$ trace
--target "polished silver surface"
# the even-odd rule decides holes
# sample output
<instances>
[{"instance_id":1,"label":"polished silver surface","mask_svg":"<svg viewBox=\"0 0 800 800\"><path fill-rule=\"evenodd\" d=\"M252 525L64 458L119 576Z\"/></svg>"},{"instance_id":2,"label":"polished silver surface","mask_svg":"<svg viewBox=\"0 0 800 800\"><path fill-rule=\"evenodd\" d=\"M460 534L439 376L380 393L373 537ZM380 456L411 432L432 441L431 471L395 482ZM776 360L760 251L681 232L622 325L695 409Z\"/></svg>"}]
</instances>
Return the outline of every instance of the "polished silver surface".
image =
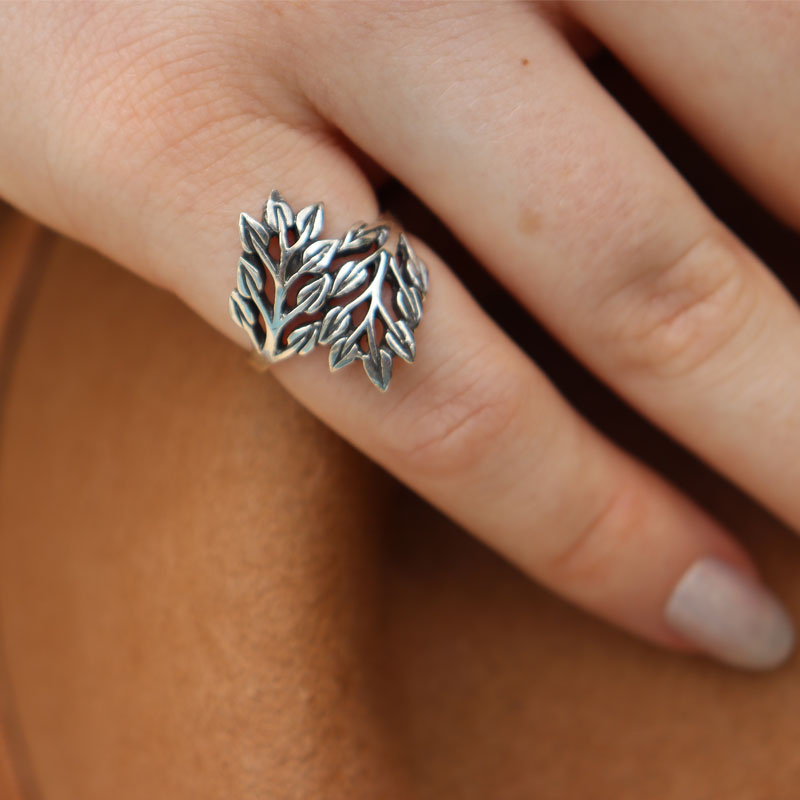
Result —
<instances>
[{"instance_id":1,"label":"polished silver surface","mask_svg":"<svg viewBox=\"0 0 800 800\"><path fill-rule=\"evenodd\" d=\"M272 363L297 354L307 354L318 345L329 346L329 368L336 371L359 359L372 383L383 391L389 387L395 355L413 363L416 353L415 330L422 318L422 302L428 290L427 269L413 252L407 238L401 232L394 253L385 246L390 233L389 226L356 223L339 239L321 239L324 217L322 203L313 204L295 213L278 192L273 190L264 208L261 222L244 213L240 217L241 256L238 263L237 286L230 296L229 309L234 322L248 333L257 357Z\"/></svg>"}]
</instances>

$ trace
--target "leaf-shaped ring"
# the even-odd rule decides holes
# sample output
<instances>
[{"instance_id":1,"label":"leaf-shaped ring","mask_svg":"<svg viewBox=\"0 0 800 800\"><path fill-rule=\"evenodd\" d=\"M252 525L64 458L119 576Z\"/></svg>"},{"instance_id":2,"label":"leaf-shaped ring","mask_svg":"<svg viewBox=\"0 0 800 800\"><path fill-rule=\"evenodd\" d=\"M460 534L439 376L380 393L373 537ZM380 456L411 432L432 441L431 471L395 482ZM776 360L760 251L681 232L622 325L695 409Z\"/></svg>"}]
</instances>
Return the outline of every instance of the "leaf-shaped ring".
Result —
<instances>
[{"instance_id":1,"label":"leaf-shaped ring","mask_svg":"<svg viewBox=\"0 0 800 800\"><path fill-rule=\"evenodd\" d=\"M415 331L422 317L422 303L428 291L428 274L425 265L416 257L405 235L400 233L394 253L385 247L389 232L389 226L354 223L340 239L321 239L324 217L322 203L310 205L295 213L278 191L271 191L260 221L242 212L239 225L242 250L238 265L236 289L230 294L229 309L234 322L248 333L256 356L261 362L273 363L296 354L306 354L319 344L329 346L329 367L335 371L359 359L372 383L383 391L389 387L395 355L412 363L416 354Z\"/></svg>"}]
</instances>

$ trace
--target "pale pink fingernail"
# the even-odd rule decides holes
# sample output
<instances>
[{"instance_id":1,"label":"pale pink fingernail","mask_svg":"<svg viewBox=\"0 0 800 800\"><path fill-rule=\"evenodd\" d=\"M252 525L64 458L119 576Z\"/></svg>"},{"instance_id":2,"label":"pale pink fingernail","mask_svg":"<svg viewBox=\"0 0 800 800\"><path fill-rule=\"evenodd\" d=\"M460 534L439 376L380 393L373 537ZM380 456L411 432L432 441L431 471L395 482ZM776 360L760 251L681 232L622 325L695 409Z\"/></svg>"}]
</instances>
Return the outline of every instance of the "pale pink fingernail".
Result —
<instances>
[{"instance_id":1,"label":"pale pink fingernail","mask_svg":"<svg viewBox=\"0 0 800 800\"><path fill-rule=\"evenodd\" d=\"M785 661L794 650L795 636L793 623L785 609L774 595L762 585L730 564L717 558L709 557L697 561L686 571L677 584L668 602L665 613L667 621L676 632L708 654L730 665L753 670L764 670L776 667Z\"/></svg>"}]
</instances>

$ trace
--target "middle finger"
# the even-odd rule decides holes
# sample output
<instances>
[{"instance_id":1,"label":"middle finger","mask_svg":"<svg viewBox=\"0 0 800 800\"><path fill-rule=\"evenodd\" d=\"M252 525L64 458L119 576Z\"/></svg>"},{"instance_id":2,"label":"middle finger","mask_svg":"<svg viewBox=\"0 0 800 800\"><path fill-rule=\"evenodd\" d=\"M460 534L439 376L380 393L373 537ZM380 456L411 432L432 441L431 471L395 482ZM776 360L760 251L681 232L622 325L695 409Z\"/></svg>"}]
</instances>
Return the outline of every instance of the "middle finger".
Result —
<instances>
[{"instance_id":1,"label":"middle finger","mask_svg":"<svg viewBox=\"0 0 800 800\"><path fill-rule=\"evenodd\" d=\"M764 265L713 216L664 157L578 60L562 34L523 4L462 4L421 6L388 17L387 32L371 29L343 59L345 42L310 42L301 55L318 67L305 72L335 75L331 85L308 82L307 93L329 119L425 200L502 281L577 355L641 410L796 527L800 527L800 501L792 468L800 443L794 399L800 389L800 365L795 344L800 338L800 315L794 301ZM329 28L353 34L356 19ZM391 45L395 59L380 58ZM335 6L340 17L351 5Z\"/></svg>"}]
</instances>

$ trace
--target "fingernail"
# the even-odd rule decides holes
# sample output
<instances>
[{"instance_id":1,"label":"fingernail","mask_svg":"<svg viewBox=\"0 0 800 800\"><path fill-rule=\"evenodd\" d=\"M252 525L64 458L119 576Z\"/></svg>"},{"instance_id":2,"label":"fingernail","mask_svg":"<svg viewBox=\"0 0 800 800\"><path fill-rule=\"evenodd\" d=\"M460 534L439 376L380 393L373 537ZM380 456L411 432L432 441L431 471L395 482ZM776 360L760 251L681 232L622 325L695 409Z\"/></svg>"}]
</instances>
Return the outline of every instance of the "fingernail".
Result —
<instances>
[{"instance_id":1,"label":"fingernail","mask_svg":"<svg viewBox=\"0 0 800 800\"><path fill-rule=\"evenodd\" d=\"M669 599L665 613L667 621L673 629L700 649L728 664L747 669L764 670L776 667L786 660L793 651L795 640L794 626L787 612L774 595L763 586L728 563L716 558L710 557L696 561L682 576Z\"/></svg>"}]
</instances>

